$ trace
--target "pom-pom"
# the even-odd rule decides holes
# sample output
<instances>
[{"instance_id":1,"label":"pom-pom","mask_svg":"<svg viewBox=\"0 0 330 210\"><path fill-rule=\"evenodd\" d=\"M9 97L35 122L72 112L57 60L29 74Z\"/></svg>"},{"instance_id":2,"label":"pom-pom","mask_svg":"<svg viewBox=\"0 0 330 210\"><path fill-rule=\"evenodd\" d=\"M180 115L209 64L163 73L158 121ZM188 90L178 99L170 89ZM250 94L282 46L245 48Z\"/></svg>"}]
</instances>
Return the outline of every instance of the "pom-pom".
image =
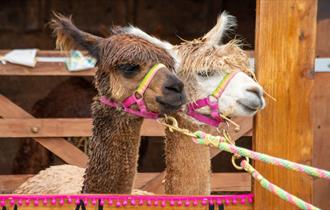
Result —
<instances>
[{"instance_id":1,"label":"pom-pom","mask_svg":"<svg viewBox=\"0 0 330 210\"><path fill-rule=\"evenodd\" d=\"M186 207L190 206L190 202L188 201L186 201L185 204Z\"/></svg>"},{"instance_id":2,"label":"pom-pom","mask_svg":"<svg viewBox=\"0 0 330 210\"><path fill-rule=\"evenodd\" d=\"M197 206L198 205L198 201L196 200L193 201L193 206Z\"/></svg>"},{"instance_id":3,"label":"pom-pom","mask_svg":"<svg viewBox=\"0 0 330 210\"><path fill-rule=\"evenodd\" d=\"M161 203L161 207L165 207L166 205L166 201L164 199Z\"/></svg>"},{"instance_id":4,"label":"pom-pom","mask_svg":"<svg viewBox=\"0 0 330 210\"><path fill-rule=\"evenodd\" d=\"M121 205L120 201L117 201L116 203L116 207L120 207Z\"/></svg>"},{"instance_id":5,"label":"pom-pom","mask_svg":"<svg viewBox=\"0 0 330 210\"><path fill-rule=\"evenodd\" d=\"M182 201L180 199L177 203L177 206L182 206Z\"/></svg>"},{"instance_id":6,"label":"pom-pom","mask_svg":"<svg viewBox=\"0 0 330 210\"><path fill-rule=\"evenodd\" d=\"M39 204L38 200L36 200L38 199L34 200L34 206L38 206Z\"/></svg>"},{"instance_id":7,"label":"pom-pom","mask_svg":"<svg viewBox=\"0 0 330 210\"><path fill-rule=\"evenodd\" d=\"M127 200L124 200L122 203L123 206L126 206L128 204Z\"/></svg>"}]
</instances>

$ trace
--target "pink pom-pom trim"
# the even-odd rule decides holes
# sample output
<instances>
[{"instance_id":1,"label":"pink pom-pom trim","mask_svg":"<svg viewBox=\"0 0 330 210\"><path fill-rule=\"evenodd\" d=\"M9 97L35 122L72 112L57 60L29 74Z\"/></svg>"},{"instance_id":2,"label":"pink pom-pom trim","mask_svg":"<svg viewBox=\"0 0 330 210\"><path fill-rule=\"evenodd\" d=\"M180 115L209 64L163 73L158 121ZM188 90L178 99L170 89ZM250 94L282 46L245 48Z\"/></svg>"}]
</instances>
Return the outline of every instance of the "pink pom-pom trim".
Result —
<instances>
[{"instance_id":1,"label":"pink pom-pom trim","mask_svg":"<svg viewBox=\"0 0 330 210\"><path fill-rule=\"evenodd\" d=\"M172 206L180 206L185 207L203 205L203 206L210 205L214 205L214 203L220 205L222 204L229 205L253 203L253 194L227 195L198 196L170 196L165 195L153 196L145 195L141 196L137 195L104 195L100 194L96 195L87 194L71 195L4 195L0 195L0 206L5 206L7 203L13 206L16 202L19 206L23 206L23 202L28 206L32 202L34 206L38 206L40 201L44 206L51 205L58 205L63 206L66 204L70 204L75 203L77 206L82 201L86 205L90 202L94 206L99 205L103 206L107 200L108 205L111 206L115 203L116 208L117 207L134 206L138 205L157 206L166 207L167 205Z\"/></svg>"}]
</instances>

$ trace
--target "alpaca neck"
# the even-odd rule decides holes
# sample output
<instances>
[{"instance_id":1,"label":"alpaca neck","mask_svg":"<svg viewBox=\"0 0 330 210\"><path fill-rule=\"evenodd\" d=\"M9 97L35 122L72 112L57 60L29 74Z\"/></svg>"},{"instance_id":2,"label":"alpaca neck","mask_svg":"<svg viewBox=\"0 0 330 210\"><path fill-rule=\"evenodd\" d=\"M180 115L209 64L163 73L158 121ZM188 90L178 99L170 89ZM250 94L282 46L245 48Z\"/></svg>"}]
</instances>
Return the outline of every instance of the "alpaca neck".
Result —
<instances>
[{"instance_id":1,"label":"alpaca neck","mask_svg":"<svg viewBox=\"0 0 330 210\"><path fill-rule=\"evenodd\" d=\"M170 132L167 128L166 133L166 144L165 148L166 156L166 166L165 189L166 194L195 195L210 195L210 175L211 169L210 152L209 148L204 146L193 143L190 137L177 132ZM186 128L192 131L201 130L208 130L209 126L202 126L195 123L179 114L176 114L175 117L178 122L180 127Z\"/></svg>"},{"instance_id":2,"label":"alpaca neck","mask_svg":"<svg viewBox=\"0 0 330 210\"><path fill-rule=\"evenodd\" d=\"M143 119L135 117L121 111L101 105L99 101L95 101L92 107L93 119L93 135L90 143L91 153L89 163L85 173L83 192L86 193L131 193L131 191L137 166L138 151L140 140L139 134Z\"/></svg>"}]
</instances>

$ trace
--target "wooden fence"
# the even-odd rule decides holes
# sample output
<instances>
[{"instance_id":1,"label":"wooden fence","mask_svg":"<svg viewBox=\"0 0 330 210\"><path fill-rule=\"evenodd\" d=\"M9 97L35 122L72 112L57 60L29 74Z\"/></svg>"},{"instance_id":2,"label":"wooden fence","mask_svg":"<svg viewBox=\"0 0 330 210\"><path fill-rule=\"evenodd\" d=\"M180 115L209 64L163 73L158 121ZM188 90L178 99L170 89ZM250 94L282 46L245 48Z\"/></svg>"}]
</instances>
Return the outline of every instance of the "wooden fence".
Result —
<instances>
[{"instance_id":1,"label":"wooden fence","mask_svg":"<svg viewBox=\"0 0 330 210\"><path fill-rule=\"evenodd\" d=\"M256 150L306 164L315 164L329 169L330 165L324 158L330 151L328 138L330 131L328 127L321 126L329 124L328 105L330 101L330 95L329 91L330 77L329 73L318 73L314 76L313 67L314 69L316 30L316 16L317 0L295 0L279 1L257 0L256 49L255 55L257 72L259 80L269 93L279 100L275 103L269 102L267 108L258 115L255 122L254 136L254 146ZM68 163L82 166L86 166L87 156L61 137L76 135L83 136L90 136L90 119L35 119L16 105L3 96L0 96L0 105L0 135L4 137L18 137L29 136L60 157ZM325 208L330 206L328 196L330 192L330 184L319 180L315 181L306 176L258 163L255 167L270 180L296 195L321 207ZM40 63L33 69L11 65L0 65L0 75L13 75L30 76L34 75L73 76L93 76L95 70L72 73L68 72L62 63ZM217 173L212 176L212 190L223 191L249 191L251 187L251 179L247 174L241 173L232 174ZM252 186L256 197L254 205L236 206L235 209L292 209L292 206L282 201L273 195L263 190L257 184ZM158 193L163 192L161 181L163 180L164 172L148 174L139 174L135 187ZM11 190L29 176L12 175L0 177L0 186ZM164 136L163 128L153 121L145 121L142 130L142 135L151 136ZM242 129L239 133L231 132L235 139L252 132L252 119L238 119ZM39 56L60 56L57 52L40 52ZM319 33L330 30L323 26ZM330 45L321 44L318 48L327 47ZM325 35L318 34L318 38L322 37L326 41ZM213 157L219 152L214 150L211 157ZM79 130L74 126L79 124Z\"/></svg>"}]
</instances>

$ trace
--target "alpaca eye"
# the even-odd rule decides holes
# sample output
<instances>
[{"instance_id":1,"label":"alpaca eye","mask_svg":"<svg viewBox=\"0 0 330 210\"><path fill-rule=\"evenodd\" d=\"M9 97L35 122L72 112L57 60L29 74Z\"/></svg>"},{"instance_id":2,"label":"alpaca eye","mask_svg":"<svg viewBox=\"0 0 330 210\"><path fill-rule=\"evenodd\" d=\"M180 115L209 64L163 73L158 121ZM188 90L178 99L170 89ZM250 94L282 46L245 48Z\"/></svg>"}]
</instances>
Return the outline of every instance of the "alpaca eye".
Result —
<instances>
[{"instance_id":1,"label":"alpaca eye","mask_svg":"<svg viewBox=\"0 0 330 210\"><path fill-rule=\"evenodd\" d=\"M204 77L203 78L209 77L214 75L214 72L208 71L204 71L202 72L198 72L198 76L200 77Z\"/></svg>"},{"instance_id":2,"label":"alpaca eye","mask_svg":"<svg viewBox=\"0 0 330 210\"><path fill-rule=\"evenodd\" d=\"M124 74L124 76L128 77L132 77L133 76L137 73L138 73L140 69L139 65L133 64L121 64L116 67Z\"/></svg>"}]
</instances>

